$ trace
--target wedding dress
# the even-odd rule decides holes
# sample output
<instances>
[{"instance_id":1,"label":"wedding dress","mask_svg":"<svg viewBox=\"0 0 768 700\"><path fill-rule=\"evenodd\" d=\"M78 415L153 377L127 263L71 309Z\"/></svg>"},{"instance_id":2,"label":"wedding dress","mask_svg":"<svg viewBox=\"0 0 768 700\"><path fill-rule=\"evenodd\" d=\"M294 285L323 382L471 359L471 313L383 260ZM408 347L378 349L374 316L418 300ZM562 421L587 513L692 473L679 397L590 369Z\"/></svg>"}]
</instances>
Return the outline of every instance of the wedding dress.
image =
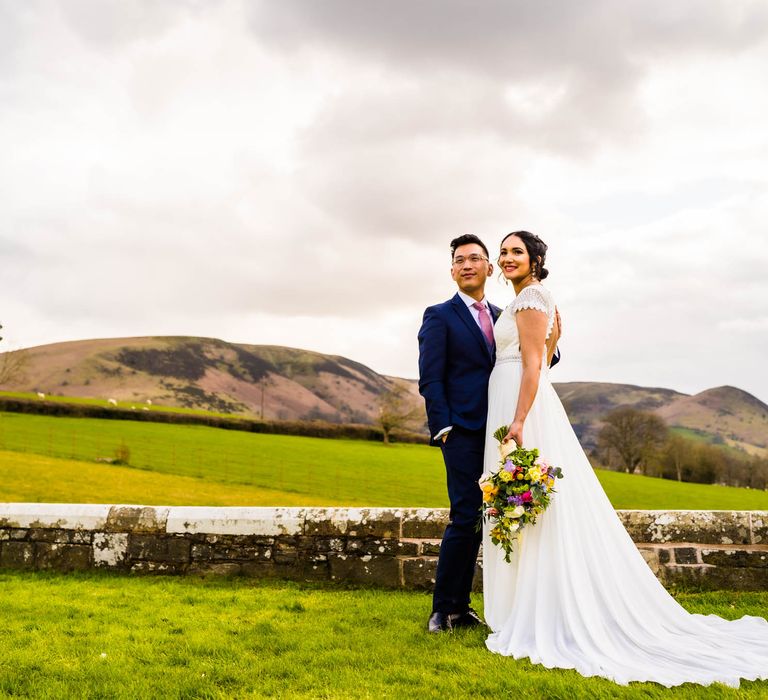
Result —
<instances>
[{"instance_id":1,"label":"wedding dress","mask_svg":"<svg viewBox=\"0 0 768 700\"><path fill-rule=\"evenodd\" d=\"M631 681L652 681L669 687L689 682L705 685L717 682L738 688L740 679L768 679L768 620L748 615L732 622L713 615L690 614L671 597L656 578L617 517L571 427L566 414L543 365L537 396L524 424L524 447L539 449L542 458L563 470L564 478L557 480L551 506L517 540L511 563L504 562L503 550L491 543L487 524L483 534L483 575L485 618L492 631L485 643L495 653L529 660L549 668L575 669L584 676L602 676L623 685ZM511 423L515 413L522 371L515 312L534 308L549 315L548 336L554 324L554 300L544 287L538 284L525 288L503 312L494 329L498 357L490 378L485 473L498 470L498 443L491 435L498 427Z\"/></svg>"}]
</instances>

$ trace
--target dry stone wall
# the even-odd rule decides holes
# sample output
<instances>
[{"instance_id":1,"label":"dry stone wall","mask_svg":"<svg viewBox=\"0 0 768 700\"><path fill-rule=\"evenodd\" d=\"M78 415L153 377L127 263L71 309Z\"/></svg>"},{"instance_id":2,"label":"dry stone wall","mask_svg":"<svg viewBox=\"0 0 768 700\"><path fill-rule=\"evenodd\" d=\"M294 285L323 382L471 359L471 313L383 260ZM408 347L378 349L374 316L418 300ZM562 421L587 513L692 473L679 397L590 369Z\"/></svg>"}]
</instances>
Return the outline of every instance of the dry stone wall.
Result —
<instances>
[{"instance_id":1,"label":"dry stone wall","mask_svg":"<svg viewBox=\"0 0 768 700\"><path fill-rule=\"evenodd\" d=\"M103 569L135 573L239 575L307 581L326 581L398 588L431 589L441 537L449 516L446 509L191 507L116 505L34 504L0 504L0 568L71 570ZM654 573L667 585L680 584L742 590L768 590L768 511L617 511L620 518Z\"/></svg>"}]
</instances>

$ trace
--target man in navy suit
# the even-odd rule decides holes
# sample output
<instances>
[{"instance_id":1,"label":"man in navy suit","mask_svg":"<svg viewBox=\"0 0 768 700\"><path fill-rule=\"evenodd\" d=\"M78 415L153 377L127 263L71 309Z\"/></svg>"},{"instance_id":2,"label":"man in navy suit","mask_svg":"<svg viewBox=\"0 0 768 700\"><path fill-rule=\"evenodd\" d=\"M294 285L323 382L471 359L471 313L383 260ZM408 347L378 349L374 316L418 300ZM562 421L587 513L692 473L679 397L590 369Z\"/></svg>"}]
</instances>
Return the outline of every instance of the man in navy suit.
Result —
<instances>
[{"instance_id":1,"label":"man in navy suit","mask_svg":"<svg viewBox=\"0 0 768 700\"><path fill-rule=\"evenodd\" d=\"M483 471L487 410L488 382L495 359L492 325L501 313L501 309L489 303L484 296L485 283L494 271L487 248L477 236L466 234L451 241L452 262L451 275L459 289L452 299L426 309L419 335L419 390L425 400L429 429L433 443L441 448L447 472L447 485L450 504L450 520L442 539L435 581L432 612L427 625L431 633L484 624L469 604L472 584L481 537L477 529L482 499L478 481Z\"/></svg>"}]
</instances>

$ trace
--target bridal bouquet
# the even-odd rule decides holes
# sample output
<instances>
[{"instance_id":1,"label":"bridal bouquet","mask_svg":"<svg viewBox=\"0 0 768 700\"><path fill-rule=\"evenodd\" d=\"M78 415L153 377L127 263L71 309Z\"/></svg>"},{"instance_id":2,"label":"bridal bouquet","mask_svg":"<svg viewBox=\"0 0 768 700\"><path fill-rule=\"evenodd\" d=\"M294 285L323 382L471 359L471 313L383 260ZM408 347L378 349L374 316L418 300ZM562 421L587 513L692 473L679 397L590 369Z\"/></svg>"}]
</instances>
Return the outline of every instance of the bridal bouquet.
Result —
<instances>
[{"instance_id":1,"label":"bridal bouquet","mask_svg":"<svg viewBox=\"0 0 768 700\"><path fill-rule=\"evenodd\" d=\"M483 493L482 517L493 525L490 534L492 543L503 548L505 555L505 561L509 562L517 534L527 525L535 523L537 517L549 506L555 480L563 476L561 468L552 466L539 457L538 450L519 447L512 441L505 444L501 442L508 432L508 426L501 426L492 434L498 441L501 458L498 471L482 476L479 483Z\"/></svg>"}]
</instances>

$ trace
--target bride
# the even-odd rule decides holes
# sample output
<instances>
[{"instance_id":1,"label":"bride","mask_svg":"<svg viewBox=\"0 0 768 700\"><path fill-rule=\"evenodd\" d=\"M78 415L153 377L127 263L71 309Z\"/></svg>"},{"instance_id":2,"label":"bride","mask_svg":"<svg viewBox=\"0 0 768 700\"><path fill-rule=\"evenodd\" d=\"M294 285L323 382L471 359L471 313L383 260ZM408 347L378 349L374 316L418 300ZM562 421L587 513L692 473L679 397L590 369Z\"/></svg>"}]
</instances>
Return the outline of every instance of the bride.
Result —
<instances>
[{"instance_id":1,"label":"bride","mask_svg":"<svg viewBox=\"0 0 768 700\"><path fill-rule=\"evenodd\" d=\"M576 437L548 377L545 341L554 327L555 305L550 292L540 283L549 273L544 267L547 247L538 237L524 230L507 235L501 243L498 263L505 278L513 284L517 297L502 313L494 329L498 357L490 379L485 464L485 473L498 469L498 445L491 433L512 421L506 438L529 448L537 447L544 459L564 470L551 505L517 540L511 563L505 562L503 550L491 543L487 524L483 534L483 582L486 620L492 631L485 643L492 652L554 667L575 669L584 676L601 676L622 684L632 681L653 681L669 687L689 682L705 685L717 682L736 687L741 679L768 679L768 623L764 618L745 616L736 621L688 613L667 592L649 568L616 515Z\"/></svg>"}]
</instances>

